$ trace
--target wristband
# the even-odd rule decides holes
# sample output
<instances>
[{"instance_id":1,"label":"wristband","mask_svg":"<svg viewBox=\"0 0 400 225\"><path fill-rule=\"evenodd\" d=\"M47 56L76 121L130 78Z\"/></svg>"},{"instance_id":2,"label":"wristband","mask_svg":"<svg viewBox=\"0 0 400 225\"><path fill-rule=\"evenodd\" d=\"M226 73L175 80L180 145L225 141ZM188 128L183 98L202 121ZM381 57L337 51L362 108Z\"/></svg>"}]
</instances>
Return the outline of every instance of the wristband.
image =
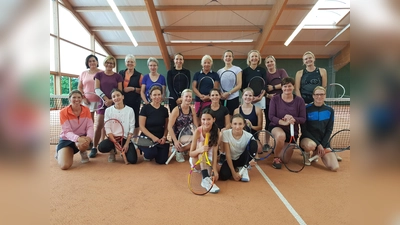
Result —
<instances>
[{"instance_id":1,"label":"wristband","mask_svg":"<svg viewBox=\"0 0 400 225\"><path fill-rule=\"evenodd\" d=\"M273 90L276 90L275 85L273 85Z\"/></svg>"}]
</instances>

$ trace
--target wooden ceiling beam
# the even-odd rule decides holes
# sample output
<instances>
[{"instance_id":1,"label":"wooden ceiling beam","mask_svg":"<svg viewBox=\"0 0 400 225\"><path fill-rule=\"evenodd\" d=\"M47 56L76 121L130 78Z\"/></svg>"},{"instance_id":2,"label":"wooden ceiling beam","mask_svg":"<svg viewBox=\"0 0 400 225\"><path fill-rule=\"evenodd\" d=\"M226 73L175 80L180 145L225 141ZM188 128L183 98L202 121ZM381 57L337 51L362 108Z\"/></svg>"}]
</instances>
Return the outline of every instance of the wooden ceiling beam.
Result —
<instances>
[{"instance_id":1,"label":"wooden ceiling beam","mask_svg":"<svg viewBox=\"0 0 400 225\"><path fill-rule=\"evenodd\" d=\"M170 70L171 65L170 61L170 57L167 48L164 38L164 37L161 31L161 27L160 24L155 7L153 0L145 0L147 10L149 14L150 19L152 23L153 29L156 36L163 59L167 70Z\"/></svg>"},{"instance_id":2,"label":"wooden ceiling beam","mask_svg":"<svg viewBox=\"0 0 400 225\"><path fill-rule=\"evenodd\" d=\"M262 29L255 26L170 26L172 27L167 27L163 28L163 32L165 33L174 32L258 32Z\"/></svg>"},{"instance_id":3,"label":"wooden ceiling beam","mask_svg":"<svg viewBox=\"0 0 400 225\"><path fill-rule=\"evenodd\" d=\"M273 28L276 24L286 5L288 1L289 0L280 0L282 1L277 1L270 12L266 22L263 28L262 33L259 37L255 45L254 49L259 50L261 53L270 36L273 30Z\"/></svg>"},{"instance_id":4,"label":"wooden ceiling beam","mask_svg":"<svg viewBox=\"0 0 400 225\"><path fill-rule=\"evenodd\" d=\"M350 63L350 58L351 60L350 53L350 42L346 47L341 50L334 58L333 63L334 70L337 71L339 70L349 63ZM334 42L330 43L333 44Z\"/></svg>"},{"instance_id":5,"label":"wooden ceiling beam","mask_svg":"<svg viewBox=\"0 0 400 225\"><path fill-rule=\"evenodd\" d=\"M238 43L174 43L166 42L165 45L168 46L182 47L201 46L252 46L255 44L250 42ZM291 46L324 46L328 42L326 41L295 41L291 43ZM103 42L104 46L133 46L132 42ZM281 41L270 41L266 43L266 46L283 46L285 42ZM158 46L158 42L138 42L139 46ZM349 43L348 41L335 41L330 44L331 45L338 45L343 46Z\"/></svg>"},{"instance_id":6,"label":"wooden ceiling beam","mask_svg":"<svg viewBox=\"0 0 400 225\"><path fill-rule=\"evenodd\" d=\"M181 11L243 11L254 10L263 11L272 9L273 5L165 5L163 6L155 6L155 11L174 11L172 12ZM112 11L111 7L107 6L85 6L81 7L74 7L75 12L99 12ZM148 7L142 6L118 6L119 11L146 11Z\"/></svg>"}]
</instances>

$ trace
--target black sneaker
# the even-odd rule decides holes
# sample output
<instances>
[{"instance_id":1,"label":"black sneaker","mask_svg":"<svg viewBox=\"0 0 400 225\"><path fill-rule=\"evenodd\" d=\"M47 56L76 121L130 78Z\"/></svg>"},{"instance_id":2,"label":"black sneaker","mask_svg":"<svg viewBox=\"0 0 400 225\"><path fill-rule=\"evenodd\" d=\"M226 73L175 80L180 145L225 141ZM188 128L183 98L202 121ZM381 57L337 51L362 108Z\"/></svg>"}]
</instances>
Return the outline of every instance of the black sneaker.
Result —
<instances>
[{"instance_id":1,"label":"black sneaker","mask_svg":"<svg viewBox=\"0 0 400 225\"><path fill-rule=\"evenodd\" d=\"M277 169L281 169L281 162L280 158L274 158L274 160L272 166L273 168Z\"/></svg>"},{"instance_id":2,"label":"black sneaker","mask_svg":"<svg viewBox=\"0 0 400 225\"><path fill-rule=\"evenodd\" d=\"M218 164L220 165L224 164L223 163L226 159L226 155L224 154L220 154L219 158L220 156Z\"/></svg>"},{"instance_id":3,"label":"black sneaker","mask_svg":"<svg viewBox=\"0 0 400 225\"><path fill-rule=\"evenodd\" d=\"M89 153L89 158L92 158L96 157L97 153L97 148L92 148L90 154Z\"/></svg>"}]
</instances>

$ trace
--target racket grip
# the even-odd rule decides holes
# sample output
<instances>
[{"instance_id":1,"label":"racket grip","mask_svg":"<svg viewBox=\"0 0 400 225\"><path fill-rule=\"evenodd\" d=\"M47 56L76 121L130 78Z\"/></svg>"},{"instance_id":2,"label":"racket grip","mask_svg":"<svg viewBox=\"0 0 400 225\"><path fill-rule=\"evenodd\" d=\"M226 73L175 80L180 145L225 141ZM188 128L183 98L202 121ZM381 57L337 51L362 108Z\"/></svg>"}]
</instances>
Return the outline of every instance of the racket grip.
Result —
<instances>
[{"instance_id":1,"label":"racket grip","mask_svg":"<svg viewBox=\"0 0 400 225\"><path fill-rule=\"evenodd\" d=\"M290 124L290 132L291 136L294 136L294 124Z\"/></svg>"},{"instance_id":2,"label":"racket grip","mask_svg":"<svg viewBox=\"0 0 400 225\"><path fill-rule=\"evenodd\" d=\"M205 139L204 142L204 146L208 146L209 141L210 133L206 133Z\"/></svg>"},{"instance_id":3,"label":"racket grip","mask_svg":"<svg viewBox=\"0 0 400 225\"><path fill-rule=\"evenodd\" d=\"M312 162L320 156L317 155L315 155L308 159L310 161L308 162Z\"/></svg>"},{"instance_id":4,"label":"racket grip","mask_svg":"<svg viewBox=\"0 0 400 225\"><path fill-rule=\"evenodd\" d=\"M165 164L168 165L169 163L176 154L176 151L173 151L168 159Z\"/></svg>"}]
</instances>

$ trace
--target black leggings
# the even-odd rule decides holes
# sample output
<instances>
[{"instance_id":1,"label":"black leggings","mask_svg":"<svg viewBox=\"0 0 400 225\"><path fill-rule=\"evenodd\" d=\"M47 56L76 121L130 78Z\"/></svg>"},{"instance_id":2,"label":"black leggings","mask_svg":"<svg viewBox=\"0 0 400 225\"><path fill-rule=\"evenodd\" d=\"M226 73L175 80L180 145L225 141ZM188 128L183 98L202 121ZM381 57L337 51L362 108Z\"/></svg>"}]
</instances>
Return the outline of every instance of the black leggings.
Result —
<instances>
[{"instance_id":1,"label":"black leggings","mask_svg":"<svg viewBox=\"0 0 400 225\"><path fill-rule=\"evenodd\" d=\"M132 164L136 164L137 160L137 153L135 147L131 141L129 144L129 146L128 150L125 154L128 162ZM108 139L104 139L98 146L98 150L102 153L107 153L115 149L115 146L113 142ZM123 140L123 146L126 142L126 139Z\"/></svg>"},{"instance_id":2,"label":"black leggings","mask_svg":"<svg viewBox=\"0 0 400 225\"><path fill-rule=\"evenodd\" d=\"M244 150L237 160L232 160L233 166L234 168L238 167L242 167L249 164L249 162L251 159L250 155L249 157L249 151L251 155L255 156L256 152L257 152L258 146L257 142L254 140L252 140L250 144L250 147L245 147L249 149L246 149ZM231 178L232 176L232 174L228 164L225 160L221 167L219 174L219 180L227 180Z\"/></svg>"}]
</instances>

